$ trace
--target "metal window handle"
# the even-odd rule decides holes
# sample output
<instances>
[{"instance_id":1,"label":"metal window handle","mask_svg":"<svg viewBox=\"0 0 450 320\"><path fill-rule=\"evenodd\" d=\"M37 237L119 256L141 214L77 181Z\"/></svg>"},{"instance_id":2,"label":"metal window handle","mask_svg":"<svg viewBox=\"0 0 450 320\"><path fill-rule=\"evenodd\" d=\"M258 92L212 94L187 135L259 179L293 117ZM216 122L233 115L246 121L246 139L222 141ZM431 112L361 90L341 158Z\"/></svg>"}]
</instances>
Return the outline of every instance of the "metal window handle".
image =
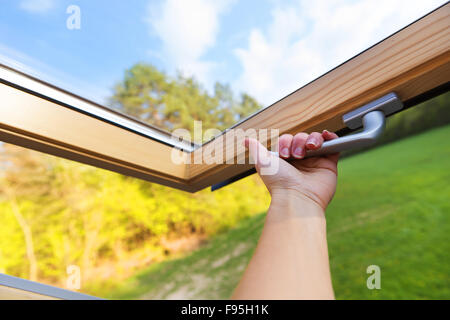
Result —
<instances>
[{"instance_id":1,"label":"metal window handle","mask_svg":"<svg viewBox=\"0 0 450 320\"><path fill-rule=\"evenodd\" d=\"M358 133L334 139L335 140L325 141L320 149L308 151L305 157L310 157L336 153L355 148L361 148L374 144L383 131L385 126L385 117L402 109L403 105L401 101L395 93L390 93L346 114L342 118L345 125L351 129L356 129L363 126L363 131ZM217 184L213 185L210 189L213 191L256 172L255 168ZM277 151L272 153L278 156Z\"/></svg>"},{"instance_id":2,"label":"metal window handle","mask_svg":"<svg viewBox=\"0 0 450 320\"><path fill-rule=\"evenodd\" d=\"M310 150L306 152L306 157L311 157L316 156L336 153L355 148L362 148L374 144L384 130L385 124L385 114L381 111L371 111L363 116L363 131L358 133L334 139L323 143L321 148L317 150Z\"/></svg>"},{"instance_id":3,"label":"metal window handle","mask_svg":"<svg viewBox=\"0 0 450 320\"><path fill-rule=\"evenodd\" d=\"M348 128L355 129L363 125L363 131L358 133L342 137L329 141L325 141L319 150L308 150L305 157L310 157L336 153L355 148L362 148L374 144L377 140L379 136L383 133L385 125L385 116L393 113L403 108L402 102L395 93L390 93L382 97L344 115L342 120ZM276 152L274 154L279 155Z\"/></svg>"},{"instance_id":4,"label":"metal window handle","mask_svg":"<svg viewBox=\"0 0 450 320\"><path fill-rule=\"evenodd\" d=\"M381 111L372 111L363 116L363 125L364 129L362 132L334 139L323 143L321 148L316 150L308 150L304 158L336 153L351 149L362 148L375 143L384 130L385 124L385 114ZM278 152L271 152L274 156L279 156Z\"/></svg>"}]
</instances>

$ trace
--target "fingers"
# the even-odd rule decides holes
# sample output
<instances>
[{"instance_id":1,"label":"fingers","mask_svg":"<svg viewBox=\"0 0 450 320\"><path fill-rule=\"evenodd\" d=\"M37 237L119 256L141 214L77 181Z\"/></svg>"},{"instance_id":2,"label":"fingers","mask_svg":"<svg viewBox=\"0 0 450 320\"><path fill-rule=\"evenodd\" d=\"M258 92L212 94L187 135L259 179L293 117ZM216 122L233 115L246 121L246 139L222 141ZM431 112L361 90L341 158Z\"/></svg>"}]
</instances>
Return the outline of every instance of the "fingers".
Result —
<instances>
[{"instance_id":1,"label":"fingers","mask_svg":"<svg viewBox=\"0 0 450 320\"><path fill-rule=\"evenodd\" d=\"M293 138L291 149L291 152L293 157L299 159L303 158L306 154L306 147L305 147L308 136L308 134L303 132L299 133L297 133Z\"/></svg>"},{"instance_id":2,"label":"fingers","mask_svg":"<svg viewBox=\"0 0 450 320\"><path fill-rule=\"evenodd\" d=\"M336 133L327 131L328 130L325 130L322 132L322 136L325 141L326 141L332 140L338 138L338 135Z\"/></svg>"},{"instance_id":3,"label":"fingers","mask_svg":"<svg viewBox=\"0 0 450 320\"><path fill-rule=\"evenodd\" d=\"M312 132L308 137L306 141L306 148L309 150L314 150L319 149L324 141L324 139L321 134L317 132Z\"/></svg>"},{"instance_id":4,"label":"fingers","mask_svg":"<svg viewBox=\"0 0 450 320\"><path fill-rule=\"evenodd\" d=\"M287 134L281 136L278 141L279 156L282 158L287 159L291 157L298 159L304 158L308 150L316 150L322 147L323 142L339 138L335 133L325 130L321 133L315 132L309 134L302 132L298 133L294 136ZM254 164L261 166L267 165L270 161L271 155L264 146L255 139L250 138L246 138L244 142L246 147L249 148L250 155L254 160Z\"/></svg>"},{"instance_id":5,"label":"fingers","mask_svg":"<svg viewBox=\"0 0 450 320\"><path fill-rule=\"evenodd\" d=\"M326 130L325 129L322 133L322 136L326 142L327 141L332 140L338 138L338 135L333 132L330 132ZM326 157L336 163L338 162L339 157L339 153L337 153L335 154L327 155Z\"/></svg>"},{"instance_id":6,"label":"fingers","mask_svg":"<svg viewBox=\"0 0 450 320\"><path fill-rule=\"evenodd\" d=\"M293 137L292 135L288 134L283 134L279 139L278 144L279 144L278 148L280 157L287 159L288 158L291 156L291 148Z\"/></svg>"},{"instance_id":7,"label":"fingers","mask_svg":"<svg viewBox=\"0 0 450 320\"><path fill-rule=\"evenodd\" d=\"M279 148L278 148L280 157L286 159L292 157L297 159L301 159L305 157L307 150L316 150L322 147L323 142L326 141L332 140L339 137L335 133L324 130L321 135L319 132L314 132L308 135L307 133L302 132L298 133L294 136L287 134L282 135L279 139Z\"/></svg>"}]
</instances>

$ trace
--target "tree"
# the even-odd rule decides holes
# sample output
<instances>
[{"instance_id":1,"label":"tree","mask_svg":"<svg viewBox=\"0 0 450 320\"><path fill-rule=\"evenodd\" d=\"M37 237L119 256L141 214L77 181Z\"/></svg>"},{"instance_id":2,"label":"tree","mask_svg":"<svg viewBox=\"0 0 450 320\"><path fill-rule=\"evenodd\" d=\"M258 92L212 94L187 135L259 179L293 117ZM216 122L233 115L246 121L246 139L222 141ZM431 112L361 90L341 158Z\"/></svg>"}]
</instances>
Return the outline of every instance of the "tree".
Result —
<instances>
[{"instance_id":1,"label":"tree","mask_svg":"<svg viewBox=\"0 0 450 320\"><path fill-rule=\"evenodd\" d=\"M253 98L246 94L241 94L240 101L236 99L229 85L225 85L218 82L215 84L213 96L207 93L194 78L178 74L172 79L164 73L159 71L152 65L140 63L127 70L123 80L115 86L114 93L111 99L111 105L116 109L163 129L170 130L180 128L189 129L192 135L194 127L194 121L202 121L203 130L213 128L224 130L243 118L260 109L260 105Z\"/></svg>"},{"instance_id":2,"label":"tree","mask_svg":"<svg viewBox=\"0 0 450 320\"><path fill-rule=\"evenodd\" d=\"M45 210L40 210L34 214L29 213L33 211L32 207L36 207L36 204L43 204L47 203L50 192L50 186L47 182L52 181L52 177L49 177L49 172L43 165L42 159L38 156L34 155L27 150L10 145L4 145L1 162L8 170L5 171L0 188L0 192L5 196L9 203L9 208L22 231L26 248L26 255L29 267L29 278L36 281L38 277L38 263L33 236L34 228L39 225L40 220L46 212Z\"/></svg>"},{"instance_id":3,"label":"tree","mask_svg":"<svg viewBox=\"0 0 450 320\"><path fill-rule=\"evenodd\" d=\"M95 269L101 261L120 261L127 258L127 254L144 248L147 255L164 255L167 241L186 236L208 236L232 226L241 218L262 211L268 199L263 186L258 179L248 179L213 194L206 190L193 195L158 185L125 177L115 173L50 156L4 143L0 156L0 212L0 268L8 273L34 280L63 284L67 266L73 264L81 266L83 282L96 277ZM114 108L161 128L169 130L183 128L193 131L194 121L202 121L203 129L214 128L223 130L260 107L255 100L244 94L237 100L229 85L216 83L212 94L203 89L195 79L178 74L172 78L148 64L137 64L125 72L124 79L116 85L111 101ZM116 276L121 270L113 269Z\"/></svg>"}]
</instances>

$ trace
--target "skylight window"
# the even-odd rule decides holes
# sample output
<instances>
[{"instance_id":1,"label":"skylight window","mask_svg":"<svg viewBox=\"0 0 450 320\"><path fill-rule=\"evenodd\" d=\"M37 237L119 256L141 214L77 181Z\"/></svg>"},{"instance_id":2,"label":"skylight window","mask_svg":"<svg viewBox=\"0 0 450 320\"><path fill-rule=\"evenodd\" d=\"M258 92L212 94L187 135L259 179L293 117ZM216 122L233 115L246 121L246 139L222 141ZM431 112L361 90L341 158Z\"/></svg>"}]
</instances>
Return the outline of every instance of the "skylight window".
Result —
<instances>
[{"instance_id":1,"label":"skylight window","mask_svg":"<svg viewBox=\"0 0 450 320\"><path fill-rule=\"evenodd\" d=\"M13 3L4 4L0 13L2 27L0 35L0 94L2 101L0 112L0 140L192 192L202 189L252 169L251 163L237 165L236 159L249 159L234 138L227 139L234 130L276 130L280 134L300 131L345 130L343 115L393 91L406 106L412 106L422 95L445 89L449 78L449 4L445 4L414 22L437 2L420 3L416 6L399 1L390 6L392 11L377 14L372 2L350 2L333 11L319 2L310 5L274 5L272 1L258 7L261 12L256 18L240 19L243 0L220 5L199 1L195 10L182 11L178 1L163 1L157 6L138 1L131 7L120 2L102 6L100 2L80 2L76 4L53 0L46 10L36 10ZM308 24L319 8L328 20L320 19ZM72 5L79 6L79 25L74 21L77 10L65 10ZM361 30L344 33L348 25L361 25ZM202 33L205 22L215 26L215 30ZM348 17L346 7L362 14ZM227 24L228 35L220 32L221 23ZM194 37L193 31L201 33L202 40ZM168 12L179 14L177 22ZM261 141L270 145L269 136ZM237 21L235 26L229 27L229 21ZM201 134L194 132L199 125ZM397 10L401 3L405 10Z\"/></svg>"}]
</instances>

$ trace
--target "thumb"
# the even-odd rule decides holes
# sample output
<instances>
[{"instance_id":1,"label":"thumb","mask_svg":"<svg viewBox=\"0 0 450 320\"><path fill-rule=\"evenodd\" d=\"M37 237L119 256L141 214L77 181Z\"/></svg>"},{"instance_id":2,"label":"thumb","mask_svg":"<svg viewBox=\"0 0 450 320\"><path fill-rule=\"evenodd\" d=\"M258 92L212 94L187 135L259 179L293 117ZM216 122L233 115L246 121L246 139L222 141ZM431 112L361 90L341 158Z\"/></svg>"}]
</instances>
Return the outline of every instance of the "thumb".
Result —
<instances>
[{"instance_id":1,"label":"thumb","mask_svg":"<svg viewBox=\"0 0 450 320\"><path fill-rule=\"evenodd\" d=\"M246 146L249 150L250 155L252 162L249 163L254 163L257 170L259 171L261 167L266 167L270 165L271 159L271 155L265 147L257 140L253 138L245 138L244 142L245 148Z\"/></svg>"}]
</instances>

